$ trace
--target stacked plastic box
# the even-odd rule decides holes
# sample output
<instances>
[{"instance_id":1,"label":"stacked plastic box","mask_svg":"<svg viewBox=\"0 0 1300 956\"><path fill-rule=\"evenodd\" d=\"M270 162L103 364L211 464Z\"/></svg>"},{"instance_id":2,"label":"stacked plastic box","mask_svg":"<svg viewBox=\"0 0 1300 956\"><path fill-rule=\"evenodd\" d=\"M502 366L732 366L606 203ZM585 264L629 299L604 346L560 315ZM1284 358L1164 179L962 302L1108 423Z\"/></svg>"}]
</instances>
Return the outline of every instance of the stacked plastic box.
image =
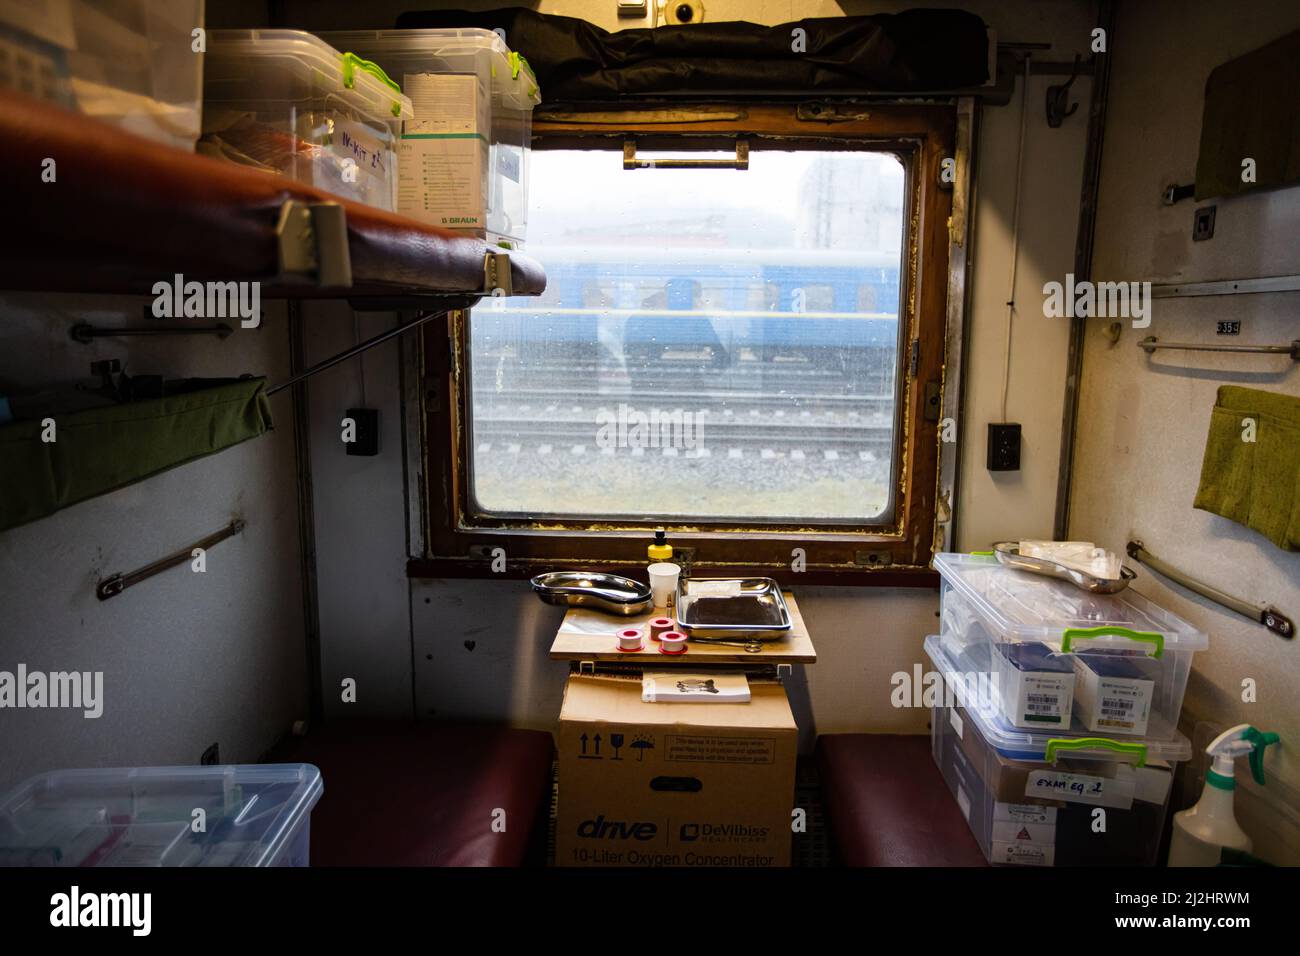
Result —
<instances>
[{"instance_id":1,"label":"stacked plastic box","mask_svg":"<svg viewBox=\"0 0 1300 956\"><path fill-rule=\"evenodd\" d=\"M511 50L494 30L466 29L359 31L321 34L324 40L374 61L398 82L413 102L414 116L405 123L402 135L397 210L417 220L467 233L506 246L522 245L526 233L528 156L531 148L531 114L540 99L537 83L525 60Z\"/></svg>"},{"instance_id":2,"label":"stacked plastic box","mask_svg":"<svg viewBox=\"0 0 1300 956\"><path fill-rule=\"evenodd\" d=\"M397 144L402 122L412 117L411 102L379 67L350 51L341 52L314 35L294 30L209 31L204 77L203 134L198 147L200 152L281 174L340 196L387 210L394 209L398 175Z\"/></svg>"},{"instance_id":3,"label":"stacked plastic box","mask_svg":"<svg viewBox=\"0 0 1300 956\"><path fill-rule=\"evenodd\" d=\"M933 562L941 577L941 634L926 639L926 652L945 679L945 693L932 710L934 757L990 862L1034 865L1155 864L1175 765L1191 756L1190 743L1176 730L1193 654L1209 645L1205 634L1130 589L1113 595L1090 594L1066 582L1003 566L993 557L940 553Z\"/></svg>"},{"instance_id":4,"label":"stacked plastic box","mask_svg":"<svg viewBox=\"0 0 1300 956\"><path fill-rule=\"evenodd\" d=\"M122 127L134 133L184 149L192 149L199 134L203 53L195 48L195 31L203 27L204 0L0 0L0 86L38 97Z\"/></svg>"},{"instance_id":5,"label":"stacked plastic box","mask_svg":"<svg viewBox=\"0 0 1300 956\"><path fill-rule=\"evenodd\" d=\"M282 764L54 771L29 779L0 799L0 866L308 866L311 811L323 792L320 772L309 764Z\"/></svg>"}]
</instances>

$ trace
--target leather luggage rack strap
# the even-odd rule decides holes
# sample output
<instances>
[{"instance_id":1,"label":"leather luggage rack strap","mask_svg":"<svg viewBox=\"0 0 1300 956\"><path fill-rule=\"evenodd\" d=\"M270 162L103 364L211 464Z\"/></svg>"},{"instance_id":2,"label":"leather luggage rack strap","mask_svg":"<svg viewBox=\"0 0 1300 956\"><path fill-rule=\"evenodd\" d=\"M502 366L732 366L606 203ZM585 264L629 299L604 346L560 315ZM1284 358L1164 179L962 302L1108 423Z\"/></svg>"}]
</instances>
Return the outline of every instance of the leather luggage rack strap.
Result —
<instances>
[{"instance_id":1,"label":"leather luggage rack strap","mask_svg":"<svg viewBox=\"0 0 1300 956\"><path fill-rule=\"evenodd\" d=\"M175 273L197 280L260 281L267 296L413 297L485 293L485 258L503 252L485 242L334 196L283 177L154 143L109 125L21 94L0 91L0 142L6 143L0 178L7 214L0 236L0 288L18 290L148 294L156 281L169 281ZM284 274L278 230L287 202L342 207L334 227L345 227L352 286L328 288ZM545 274L536 260L510 252L510 285L514 295L538 295L545 289Z\"/></svg>"}]
</instances>

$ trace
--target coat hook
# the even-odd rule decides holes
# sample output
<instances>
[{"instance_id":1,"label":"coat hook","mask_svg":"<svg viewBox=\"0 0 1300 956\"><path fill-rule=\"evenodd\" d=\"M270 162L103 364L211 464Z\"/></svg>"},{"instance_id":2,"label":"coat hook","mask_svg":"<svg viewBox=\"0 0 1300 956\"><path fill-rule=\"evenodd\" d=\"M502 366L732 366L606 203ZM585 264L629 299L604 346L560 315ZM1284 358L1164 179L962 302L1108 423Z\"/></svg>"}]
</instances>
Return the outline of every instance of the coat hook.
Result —
<instances>
[{"instance_id":1,"label":"coat hook","mask_svg":"<svg viewBox=\"0 0 1300 956\"><path fill-rule=\"evenodd\" d=\"M1062 125L1064 118L1073 115L1078 109L1078 103L1069 104L1069 90L1078 75L1080 63L1080 56L1076 53L1069 78L1064 84L1048 86L1046 93L1046 116L1049 127L1058 128Z\"/></svg>"}]
</instances>

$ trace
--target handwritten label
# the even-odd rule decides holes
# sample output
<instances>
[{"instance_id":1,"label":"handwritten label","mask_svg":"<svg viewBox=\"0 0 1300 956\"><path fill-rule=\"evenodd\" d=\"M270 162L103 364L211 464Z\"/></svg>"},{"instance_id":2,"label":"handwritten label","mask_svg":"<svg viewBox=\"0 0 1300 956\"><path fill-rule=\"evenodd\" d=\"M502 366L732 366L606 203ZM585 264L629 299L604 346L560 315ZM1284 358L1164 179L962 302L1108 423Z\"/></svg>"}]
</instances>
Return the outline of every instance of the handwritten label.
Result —
<instances>
[{"instance_id":1,"label":"handwritten label","mask_svg":"<svg viewBox=\"0 0 1300 956\"><path fill-rule=\"evenodd\" d=\"M1135 786L1132 776L1110 778L1048 770L1037 770L1028 775L1025 792L1026 797L1054 799L1118 809L1129 809L1133 802Z\"/></svg>"}]
</instances>

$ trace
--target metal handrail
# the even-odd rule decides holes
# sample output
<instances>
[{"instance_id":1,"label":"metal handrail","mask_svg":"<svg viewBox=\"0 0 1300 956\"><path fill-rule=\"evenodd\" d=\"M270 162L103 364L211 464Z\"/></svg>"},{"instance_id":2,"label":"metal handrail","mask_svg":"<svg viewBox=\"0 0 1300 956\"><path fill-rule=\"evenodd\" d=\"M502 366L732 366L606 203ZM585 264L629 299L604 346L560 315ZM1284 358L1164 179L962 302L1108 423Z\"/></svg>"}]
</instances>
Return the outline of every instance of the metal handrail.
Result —
<instances>
[{"instance_id":1,"label":"metal handrail","mask_svg":"<svg viewBox=\"0 0 1300 956\"><path fill-rule=\"evenodd\" d=\"M121 594L124 590L148 578L192 559L194 550L206 550L219 542L242 532L246 524L241 518L235 518L224 528L208 536L188 547L133 571L113 574L99 582L96 589L96 595L100 601L104 601Z\"/></svg>"},{"instance_id":2,"label":"metal handrail","mask_svg":"<svg viewBox=\"0 0 1300 956\"><path fill-rule=\"evenodd\" d=\"M1193 578L1149 553L1139 539L1127 542L1127 554L1134 560L1145 565L1169 580L1229 610L1255 621L1280 636L1289 639L1295 636L1295 628L1293 621L1273 606L1264 603L1250 602L1228 594Z\"/></svg>"},{"instance_id":3,"label":"metal handrail","mask_svg":"<svg viewBox=\"0 0 1300 956\"><path fill-rule=\"evenodd\" d=\"M1219 352L1269 354L1287 354L1295 361L1300 361L1300 339L1294 340L1288 345L1266 345L1208 344L1161 342L1154 336L1148 336L1135 344L1149 355L1160 349Z\"/></svg>"}]
</instances>

